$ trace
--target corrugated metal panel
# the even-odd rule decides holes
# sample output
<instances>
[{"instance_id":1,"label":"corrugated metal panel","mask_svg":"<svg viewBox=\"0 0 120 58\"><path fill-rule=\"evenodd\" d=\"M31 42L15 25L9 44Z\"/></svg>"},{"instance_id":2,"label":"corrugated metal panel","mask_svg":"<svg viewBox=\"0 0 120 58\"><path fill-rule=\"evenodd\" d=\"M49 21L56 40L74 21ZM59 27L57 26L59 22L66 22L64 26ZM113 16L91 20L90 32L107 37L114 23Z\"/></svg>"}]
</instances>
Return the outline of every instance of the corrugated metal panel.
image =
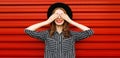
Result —
<instances>
[{"instance_id":1,"label":"corrugated metal panel","mask_svg":"<svg viewBox=\"0 0 120 58\"><path fill-rule=\"evenodd\" d=\"M76 51L76 58L120 58L120 35L120 1L118 0L78 0L74 1L64 0L59 0L58 2L63 2L69 5L72 9L73 13L73 17L74 21L79 22L77 23L83 24L93 29L95 33L95 35L85 39L78 42L76 42L76 47L75 45ZM27 27L33 24L44 21L47 18L46 13L49 6L55 2L57 2L56 0L47 0L49 1L41 0L0 0L0 41L0 58L43 58L44 52L44 42L40 41L36 39L32 38L25 34L23 30ZM37 30L43 30L48 28L50 26L48 25L47 25ZM71 29L75 29L76 31L80 31L79 29L74 26L71 25Z\"/></svg>"}]
</instances>

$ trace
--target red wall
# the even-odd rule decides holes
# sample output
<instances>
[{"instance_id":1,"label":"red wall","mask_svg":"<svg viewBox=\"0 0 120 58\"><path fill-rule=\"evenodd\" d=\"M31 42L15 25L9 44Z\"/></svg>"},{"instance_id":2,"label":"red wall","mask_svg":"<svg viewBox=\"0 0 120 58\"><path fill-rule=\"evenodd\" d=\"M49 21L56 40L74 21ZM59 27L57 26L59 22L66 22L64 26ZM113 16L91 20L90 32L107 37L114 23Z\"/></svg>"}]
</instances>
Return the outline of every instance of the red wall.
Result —
<instances>
[{"instance_id":1,"label":"red wall","mask_svg":"<svg viewBox=\"0 0 120 58\"><path fill-rule=\"evenodd\" d=\"M94 35L89 38L76 42L76 58L116 58L120 58L120 1L118 0L75 0L71 1L65 0L60 0L58 1L63 2L69 5L72 9L73 13L73 17L74 21L79 22L77 23L83 24L93 29L95 33ZM44 1L38 0L0 0L0 58L43 58L44 52L44 42L41 41L30 37L24 33L24 29L29 26L33 24L41 22L46 20L47 16L46 13L49 6L55 2L58 2L54 0L47 0L49 1L43 0ZM37 30L44 30L49 28L49 25L47 25L43 27ZM76 31L80 31L79 29L74 26L71 25L71 29L75 29Z\"/></svg>"}]
</instances>

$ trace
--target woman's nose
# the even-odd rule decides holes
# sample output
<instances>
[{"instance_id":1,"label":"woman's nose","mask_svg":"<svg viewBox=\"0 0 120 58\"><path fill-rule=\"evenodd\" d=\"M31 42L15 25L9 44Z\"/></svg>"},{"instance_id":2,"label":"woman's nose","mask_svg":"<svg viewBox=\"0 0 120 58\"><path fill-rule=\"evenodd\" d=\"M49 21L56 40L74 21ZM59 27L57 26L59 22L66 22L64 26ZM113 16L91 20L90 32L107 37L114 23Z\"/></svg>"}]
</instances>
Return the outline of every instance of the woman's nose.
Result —
<instances>
[{"instance_id":1,"label":"woman's nose","mask_svg":"<svg viewBox=\"0 0 120 58\"><path fill-rule=\"evenodd\" d=\"M59 14L58 18L61 18Z\"/></svg>"}]
</instances>

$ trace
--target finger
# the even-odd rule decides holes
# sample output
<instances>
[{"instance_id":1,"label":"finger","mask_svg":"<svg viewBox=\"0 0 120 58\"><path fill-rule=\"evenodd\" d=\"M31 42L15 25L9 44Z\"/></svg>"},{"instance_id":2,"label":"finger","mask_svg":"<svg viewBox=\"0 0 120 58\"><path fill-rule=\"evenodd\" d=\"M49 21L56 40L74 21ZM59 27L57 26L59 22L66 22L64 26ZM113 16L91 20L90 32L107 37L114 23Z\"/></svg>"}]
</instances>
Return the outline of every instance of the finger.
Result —
<instances>
[{"instance_id":1,"label":"finger","mask_svg":"<svg viewBox=\"0 0 120 58\"><path fill-rule=\"evenodd\" d=\"M56 13L53 15L56 17L60 16Z\"/></svg>"},{"instance_id":2,"label":"finger","mask_svg":"<svg viewBox=\"0 0 120 58\"><path fill-rule=\"evenodd\" d=\"M55 12L52 16L52 18L54 21L57 17L58 18L59 15L56 13Z\"/></svg>"},{"instance_id":3,"label":"finger","mask_svg":"<svg viewBox=\"0 0 120 58\"><path fill-rule=\"evenodd\" d=\"M62 13L60 16L59 14L60 18L64 19L63 18Z\"/></svg>"},{"instance_id":4,"label":"finger","mask_svg":"<svg viewBox=\"0 0 120 58\"><path fill-rule=\"evenodd\" d=\"M66 16L63 12L60 16L63 18L67 17Z\"/></svg>"},{"instance_id":5,"label":"finger","mask_svg":"<svg viewBox=\"0 0 120 58\"><path fill-rule=\"evenodd\" d=\"M63 12L62 14L61 12L60 17L62 17L63 19L64 15Z\"/></svg>"}]
</instances>

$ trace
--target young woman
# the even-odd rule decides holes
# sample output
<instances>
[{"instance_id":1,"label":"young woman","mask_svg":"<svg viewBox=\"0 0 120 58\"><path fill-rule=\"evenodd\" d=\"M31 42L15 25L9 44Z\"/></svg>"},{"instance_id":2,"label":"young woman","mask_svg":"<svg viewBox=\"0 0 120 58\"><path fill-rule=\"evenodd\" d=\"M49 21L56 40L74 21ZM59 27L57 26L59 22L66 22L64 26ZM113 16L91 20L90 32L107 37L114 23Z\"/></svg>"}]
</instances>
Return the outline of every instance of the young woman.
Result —
<instances>
[{"instance_id":1,"label":"young woman","mask_svg":"<svg viewBox=\"0 0 120 58\"><path fill-rule=\"evenodd\" d=\"M88 27L78 23L72 20L72 12L70 8L68 7L69 6L63 3L56 3L52 5L51 6L48 10L47 14L48 18L47 20L36 24L30 26L25 29L26 34L28 34L28 35L37 39L39 39L43 41L45 41L45 49L44 58L75 58L75 42L89 37L94 33L92 29L88 28ZM77 27L82 30L83 30L82 32L78 32L70 30L69 29L69 24L71 24ZM47 25L48 24L52 25L50 27L50 29L45 30L41 31L37 32L39 31L34 31L37 29L43 26Z\"/></svg>"}]
</instances>

